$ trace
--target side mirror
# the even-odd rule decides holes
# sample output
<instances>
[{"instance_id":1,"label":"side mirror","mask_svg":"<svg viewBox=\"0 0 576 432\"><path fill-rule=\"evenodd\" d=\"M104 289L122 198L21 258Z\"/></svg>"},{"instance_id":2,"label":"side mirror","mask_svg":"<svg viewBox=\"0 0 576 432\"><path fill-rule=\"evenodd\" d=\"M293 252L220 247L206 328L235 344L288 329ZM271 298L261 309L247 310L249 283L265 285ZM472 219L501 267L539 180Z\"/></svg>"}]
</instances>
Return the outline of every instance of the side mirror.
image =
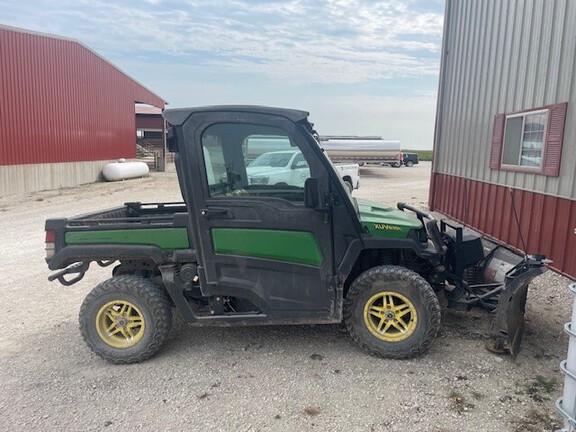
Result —
<instances>
[{"instance_id":1,"label":"side mirror","mask_svg":"<svg viewBox=\"0 0 576 432\"><path fill-rule=\"evenodd\" d=\"M309 208L317 208L320 203L319 184L317 178L306 178L304 186L304 196L305 206Z\"/></svg>"}]
</instances>

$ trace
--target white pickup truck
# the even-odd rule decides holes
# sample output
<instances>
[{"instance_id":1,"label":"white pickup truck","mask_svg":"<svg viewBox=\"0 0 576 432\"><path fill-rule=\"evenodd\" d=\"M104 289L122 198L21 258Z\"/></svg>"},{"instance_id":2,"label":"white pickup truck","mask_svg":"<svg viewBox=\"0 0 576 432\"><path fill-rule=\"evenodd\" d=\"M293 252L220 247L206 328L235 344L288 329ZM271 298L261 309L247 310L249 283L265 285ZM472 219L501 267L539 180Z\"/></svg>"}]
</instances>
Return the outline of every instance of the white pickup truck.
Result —
<instances>
[{"instance_id":1,"label":"white pickup truck","mask_svg":"<svg viewBox=\"0 0 576 432\"><path fill-rule=\"evenodd\" d=\"M309 176L309 170L308 165L301 152L297 150L284 150L261 154L246 166L249 183L256 185L282 185L299 186L303 187L305 181ZM346 182L351 191L359 187L359 164L339 164L334 165L341 178Z\"/></svg>"}]
</instances>

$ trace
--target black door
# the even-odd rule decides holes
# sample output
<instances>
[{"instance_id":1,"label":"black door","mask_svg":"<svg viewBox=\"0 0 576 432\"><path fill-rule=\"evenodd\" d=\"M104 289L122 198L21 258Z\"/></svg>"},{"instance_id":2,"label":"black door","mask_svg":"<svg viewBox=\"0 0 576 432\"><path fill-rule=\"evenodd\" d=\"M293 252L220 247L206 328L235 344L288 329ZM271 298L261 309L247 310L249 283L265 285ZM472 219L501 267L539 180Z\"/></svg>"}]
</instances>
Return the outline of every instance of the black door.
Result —
<instances>
[{"instance_id":1,"label":"black door","mask_svg":"<svg viewBox=\"0 0 576 432\"><path fill-rule=\"evenodd\" d=\"M308 208L304 205L304 181L310 177L317 177L321 192L329 190L326 170L310 148L314 143L309 142L298 125L283 117L249 113L233 116L228 113L210 114L209 121L207 115L200 112L184 125L185 143L194 147L190 152L189 179L192 183L190 210L195 212L196 236L206 295L232 295L246 298L257 304L265 314L279 318L297 317L325 320L333 315L334 301L331 222L326 213Z\"/></svg>"}]
</instances>

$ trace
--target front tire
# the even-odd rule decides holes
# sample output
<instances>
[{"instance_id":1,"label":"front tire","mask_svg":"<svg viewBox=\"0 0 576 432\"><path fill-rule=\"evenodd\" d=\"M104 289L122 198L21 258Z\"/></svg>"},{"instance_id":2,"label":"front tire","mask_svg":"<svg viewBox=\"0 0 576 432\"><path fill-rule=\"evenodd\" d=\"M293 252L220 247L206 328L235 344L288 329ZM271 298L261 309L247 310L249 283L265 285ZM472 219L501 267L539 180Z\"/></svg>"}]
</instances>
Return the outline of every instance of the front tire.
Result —
<instances>
[{"instance_id":1,"label":"front tire","mask_svg":"<svg viewBox=\"0 0 576 432\"><path fill-rule=\"evenodd\" d=\"M172 320L171 304L166 294L150 280L130 275L121 275L102 282L89 293L81 306L79 319L81 334L89 348L97 355L115 364L137 363L146 360L157 352L168 336Z\"/></svg>"},{"instance_id":2,"label":"front tire","mask_svg":"<svg viewBox=\"0 0 576 432\"><path fill-rule=\"evenodd\" d=\"M425 279L413 271L397 266L379 266L368 270L358 276L351 286L344 303L344 319L352 339L363 348L379 357L398 359L413 358L425 352L437 334L440 326L440 304L432 288Z\"/></svg>"}]
</instances>

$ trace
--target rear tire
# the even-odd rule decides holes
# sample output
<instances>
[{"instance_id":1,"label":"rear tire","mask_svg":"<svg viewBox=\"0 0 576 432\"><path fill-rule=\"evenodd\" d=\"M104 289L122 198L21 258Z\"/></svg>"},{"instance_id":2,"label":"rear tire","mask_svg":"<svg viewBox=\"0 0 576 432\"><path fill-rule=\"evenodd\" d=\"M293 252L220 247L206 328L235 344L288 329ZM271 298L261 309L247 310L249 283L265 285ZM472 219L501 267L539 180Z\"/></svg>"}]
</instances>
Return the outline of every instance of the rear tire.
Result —
<instances>
[{"instance_id":1,"label":"rear tire","mask_svg":"<svg viewBox=\"0 0 576 432\"><path fill-rule=\"evenodd\" d=\"M146 360L157 352L168 336L172 320L171 304L166 294L150 280L130 275L121 275L102 282L89 293L81 306L79 320L81 334L89 348L97 355L115 364L137 363Z\"/></svg>"},{"instance_id":2,"label":"rear tire","mask_svg":"<svg viewBox=\"0 0 576 432\"><path fill-rule=\"evenodd\" d=\"M358 276L351 286L344 303L344 319L352 339L364 349L380 357L402 359L415 357L425 352L437 334L440 326L440 304L432 288L425 279L413 271L397 266L379 266L368 270Z\"/></svg>"}]
</instances>

